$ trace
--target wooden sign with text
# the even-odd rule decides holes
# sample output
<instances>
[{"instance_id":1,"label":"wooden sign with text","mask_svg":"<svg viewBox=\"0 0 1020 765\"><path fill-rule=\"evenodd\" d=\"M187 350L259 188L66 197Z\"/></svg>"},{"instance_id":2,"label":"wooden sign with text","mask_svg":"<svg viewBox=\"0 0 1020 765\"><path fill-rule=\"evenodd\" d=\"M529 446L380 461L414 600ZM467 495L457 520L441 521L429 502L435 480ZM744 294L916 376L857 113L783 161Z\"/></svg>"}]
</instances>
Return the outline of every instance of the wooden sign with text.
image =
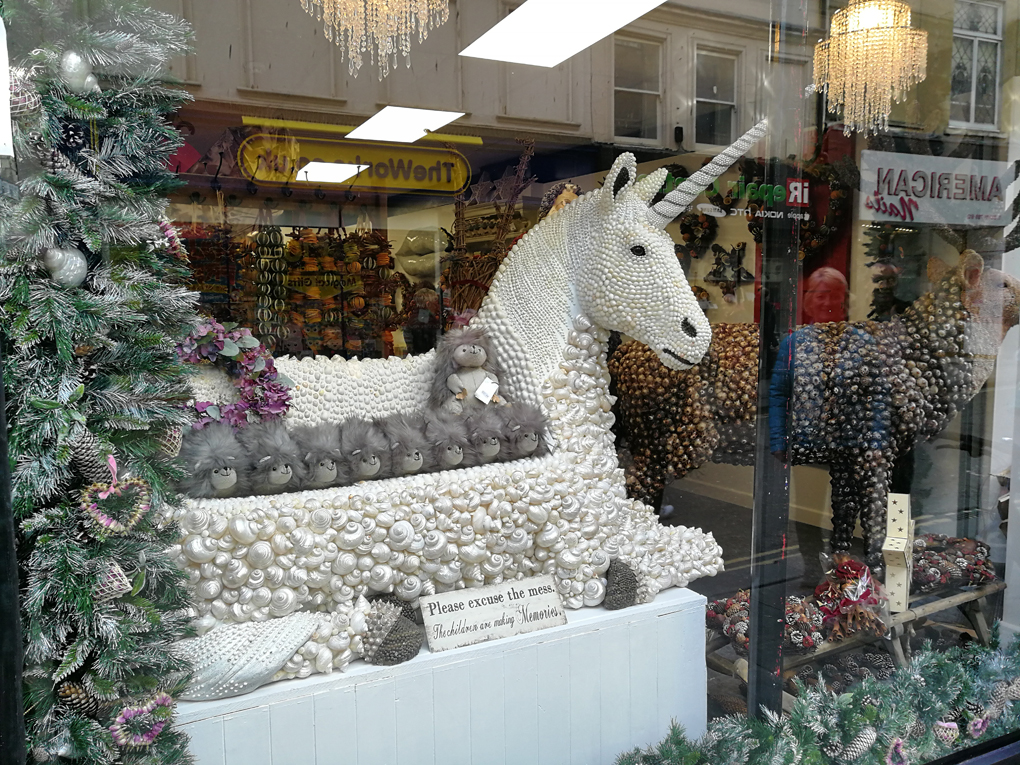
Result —
<instances>
[{"instance_id":1,"label":"wooden sign with text","mask_svg":"<svg viewBox=\"0 0 1020 765\"><path fill-rule=\"evenodd\" d=\"M462 589L419 598L430 651L437 652L566 624L565 611L551 574L477 588Z\"/></svg>"}]
</instances>

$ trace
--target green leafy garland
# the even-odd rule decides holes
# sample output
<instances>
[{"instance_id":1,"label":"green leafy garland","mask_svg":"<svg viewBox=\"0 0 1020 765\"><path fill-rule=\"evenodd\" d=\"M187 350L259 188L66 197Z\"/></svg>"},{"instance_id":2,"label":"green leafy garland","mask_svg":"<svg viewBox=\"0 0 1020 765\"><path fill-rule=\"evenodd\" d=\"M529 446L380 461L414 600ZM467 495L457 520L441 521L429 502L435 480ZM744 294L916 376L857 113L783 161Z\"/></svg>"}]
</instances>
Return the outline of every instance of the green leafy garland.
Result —
<instances>
[{"instance_id":1,"label":"green leafy garland","mask_svg":"<svg viewBox=\"0 0 1020 765\"><path fill-rule=\"evenodd\" d=\"M182 139L166 118L190 97L163 81L166 63L188 51L188 25L137 0L8 0L2 5L20 94L14 129L21 200L0 199L0 321L15 513L20 529L18 543L25 645L24 702L30 762L57 765L184 765L191 762L186 735L173 724L173 701L188 679L191 667L170 648L187 633L189 600L184 577L169 553L180 532L167 517L178 498L173 485L181 474L168 443L188 422L188 367L175 354L175 341L196 322L194 295L186 289L187 270L179 243L164 221L167 196L179 183L166 164ZM85 68L94 69L83 85L74 79Z\"/></svg>"},{"instance_id":2,"label":"green leafy garland","mask_svg":"<svg viewBox=\"0 0 1020 765\"><path fill-rule=\"evenodd\" d=\"M616 765L821 765L851 763L858 765L918 765L978 742L1007 734L1020 728L1020 639L1015 639L1008 648L1000 648L996 637L991 648L975 644L939 653L928 645L915 655L909 667L898 669L887 682L867 677L844 694L798 685L798 696L789 715L767 715L764 721L737 715L712 720L705 735L698 741L690 740L675 722L666 738L657 745L621 754Z\"/></svg>"}]
</instances>

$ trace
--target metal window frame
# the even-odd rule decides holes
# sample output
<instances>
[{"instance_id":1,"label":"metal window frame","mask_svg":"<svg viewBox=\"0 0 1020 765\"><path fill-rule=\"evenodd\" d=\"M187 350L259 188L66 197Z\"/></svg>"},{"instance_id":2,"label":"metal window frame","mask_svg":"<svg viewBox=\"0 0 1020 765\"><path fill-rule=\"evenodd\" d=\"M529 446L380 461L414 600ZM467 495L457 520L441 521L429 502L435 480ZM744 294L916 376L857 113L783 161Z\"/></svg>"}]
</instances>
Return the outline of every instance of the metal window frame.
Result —
<instances>
[{"instance_id":1,"label":"metal window frame","mask_svg":"<svg viewBox=\"0 0 1020 765\"><path fill-rule=\"evenodd\" d=\"M722 49L716 46L699 42L695 44L693 74L694 84L692 106L692 112L695 144L699 149L716 146L725 146L734 140L738 132L738 112L737 107L740 81L739 74L739 68L741 57L740 53ZM698 57L703 54L732 60L734 64L733 71L733 86L734 100L730 101L718 99L702 98L697 95L697 71ZM731 122L730 136L725 143L715 144L699 141L697 134L697 107L699 103L712 103L731 107L733 118Z\"/></svg>"},{"instance_id":2,"label":"metal window frame","mask_svg":"<svg viewBox=\"0 0 1020 765\"><path fill-rule=\"evenodd\" d=\"M949 127L959 128L994 129L999 125L1002 101L1000 92L1002 83L1002 51L1004 38L1003 31L1003 6L998 3L980 2L976 0L967 0L970 4L987 6L996 10L996 35L957 28L954 23L953 32L953 39L959 38L969 40L972 44L971 56L972 66L970 86L970 111L968 120L949 120ZM991 42L996 43L995 100L993 122L981 122L975 121L976 100L978 41ZM950 68L950 79L952 73Z\"/></svg>"}]
</instances>

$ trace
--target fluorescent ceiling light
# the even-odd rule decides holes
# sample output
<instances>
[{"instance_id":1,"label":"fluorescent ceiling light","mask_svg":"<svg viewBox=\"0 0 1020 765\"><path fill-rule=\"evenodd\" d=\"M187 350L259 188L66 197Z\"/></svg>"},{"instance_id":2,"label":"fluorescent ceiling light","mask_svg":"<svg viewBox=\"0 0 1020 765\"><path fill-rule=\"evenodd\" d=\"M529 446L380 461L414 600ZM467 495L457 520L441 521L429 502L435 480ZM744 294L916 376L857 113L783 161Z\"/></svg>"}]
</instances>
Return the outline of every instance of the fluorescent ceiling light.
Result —
<instances>
[{"instance_id":1,"label":"fluorescent ceiling light","mask_svg":"<svg viewBox=\"0 0 1020 765\"><path fill-rule=\"evenodd\" d=\"M326 183L341 183L350 179L369 167L368 165L345 164L330 162L312 161L301 168L296 173L295 180L301 182Z\"/></svg>"},{"instance_id":2,"label":"fluorescent ceiling light","mask_svg":"<svg viewBox=\"0 0 1020 765\"><path fill-rule=\"evenodd\" d=\"M461 52L463 56L552 68L662 4L665 0L528 0Z\"/></svg>"},{"instance_id":3,"label":"fluorescent ceiling light","mask_svg":"<svg viewBox=\"0 0 1020 765\"><path fill-rule=\"evenodd\" d=\"M454 112L391 106L387 106L348 134L347 139L384 141L389 142L412 143L464 115L464 112Z\"/></svg>"}]
</instances>

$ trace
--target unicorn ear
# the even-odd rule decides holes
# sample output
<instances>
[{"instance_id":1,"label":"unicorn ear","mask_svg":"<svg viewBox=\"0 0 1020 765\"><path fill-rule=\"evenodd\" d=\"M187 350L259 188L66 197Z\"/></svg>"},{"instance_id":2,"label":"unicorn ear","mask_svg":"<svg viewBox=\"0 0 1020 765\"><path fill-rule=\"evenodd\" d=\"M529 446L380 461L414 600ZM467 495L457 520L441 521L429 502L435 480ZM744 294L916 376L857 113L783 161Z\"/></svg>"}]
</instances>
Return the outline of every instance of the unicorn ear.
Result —
<instances>
[{"instance_id":1,"label":"unicorn ear","mask_svg":"<svg viewBox=\"0 0 1020 765\"><path fill-rule=\"evenodd\" d=\"M608 213L624 191L632 186L636 178L636 159L632 153L624 153L618 157L607 174L601 192L600 206L604 214Z\"/></svg>"},{"instance_id":2,"label":"unicorn ear","mask_svg":"<svg viewBox=\"0 0 1020 765\"><path fill-rule=\"evenodd\" d=\"M632 190L632 195L648 205L655 195L662 187L668 174L667 168L660 168L635 183Z\"/></svg>"}]
</instances>

